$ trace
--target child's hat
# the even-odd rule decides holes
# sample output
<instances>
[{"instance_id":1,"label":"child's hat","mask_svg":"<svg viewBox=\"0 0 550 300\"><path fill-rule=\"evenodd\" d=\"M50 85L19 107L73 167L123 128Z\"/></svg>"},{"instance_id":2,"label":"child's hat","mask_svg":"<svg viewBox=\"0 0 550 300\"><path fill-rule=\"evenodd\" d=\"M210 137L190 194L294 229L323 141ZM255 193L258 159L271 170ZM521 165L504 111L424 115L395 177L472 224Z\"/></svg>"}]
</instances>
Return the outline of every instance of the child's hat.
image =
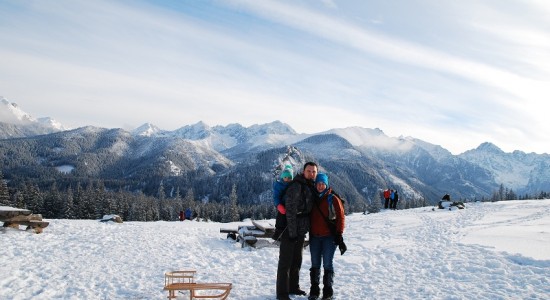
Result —
<instances>
[{"instance_id":1,"label":"child's hat","mask_svg":"<svg viewBox=\"0 0 550 300\"><path fill-rule=\"evenodd\" d=\"M281 176L281 179L289 177L292 181L293 177L293 170L291 165L286 165L284 170L282 172L280 178Z\"/></svg>"}]
</instances>

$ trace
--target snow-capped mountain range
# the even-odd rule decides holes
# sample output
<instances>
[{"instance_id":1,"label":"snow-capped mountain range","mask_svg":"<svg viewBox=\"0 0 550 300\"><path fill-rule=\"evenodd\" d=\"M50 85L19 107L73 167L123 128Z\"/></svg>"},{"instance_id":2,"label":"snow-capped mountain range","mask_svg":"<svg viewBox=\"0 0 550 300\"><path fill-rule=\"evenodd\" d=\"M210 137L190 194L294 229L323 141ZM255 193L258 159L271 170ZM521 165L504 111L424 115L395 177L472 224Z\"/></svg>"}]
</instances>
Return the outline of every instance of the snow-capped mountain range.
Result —
<instances>
[{"instance_id":1,"label":"snow-capped mountain range","mask_svg":"<svg viewBox=\"0 0 550 300\"><path fill-rule=\"evenodd\" d=\"M0 102L0 156L4 159L2 172L7 176L24 176L30 169L37 173L52 174L50 169L69 171L74 177L90 177L122 181L126 188L155 191L160 181L167 188L193 188L197 196L210 199L223 198L227 193L227 186L237 182L243 190L239 198L246 203L269 201L272 175L281 164L291 162L297 172L303 162L310 159L319 162L322 170L332 174L332 182L351 201L368 203L377 197L380 189L393 188L400 191L403 199L424 199L429 202L437 201L443 193L450 193L457 198L489 198L501 185L518 193L534 193L550 190L550 155L521 152L505 153L495 145L487 143L459 155L454 155L440 146L410 137L388 137L382 130L357 127L335 129L313 134L298 134L289 126L279 121L247 127L237 124L213 127L201 122L171 131L163 130L152 124L147 123L130 132L124 130L87 127L69 130L54 122L47 123L31 117L14 104L1 97ZM25 156L11 159L4 152L11 150Z\"/></svg>"},{"instance_id":2,"label":"snow-capped mountain range","mask_svg":"<svg viewBox=\"0 0 550 300\"><path fill-rule=\"evenodd\" d=\"M0 138L22 137L56 132L60 131L67 130L62 124L49 117L35 118L25 112L15 103L11 103L4 97L0 96L0 123L2 126L0 129Z\"/></svg>"}]
</instances>

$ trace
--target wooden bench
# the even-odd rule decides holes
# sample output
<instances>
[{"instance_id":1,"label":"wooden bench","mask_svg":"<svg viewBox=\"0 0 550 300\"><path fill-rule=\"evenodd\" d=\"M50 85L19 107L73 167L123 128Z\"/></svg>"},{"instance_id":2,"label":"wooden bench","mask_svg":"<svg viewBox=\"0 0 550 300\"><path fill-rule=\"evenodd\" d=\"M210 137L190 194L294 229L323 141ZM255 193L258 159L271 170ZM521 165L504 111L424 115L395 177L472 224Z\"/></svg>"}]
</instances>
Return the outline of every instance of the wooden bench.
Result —
<instances>
[{"instance_id":1,"label":"wooden bench","mask_svg":"<svg viewBox=\"0 0 550 300\"><path fill-rule=\"evenodd\" d=\"M175 292L185 290L189 291L190 296L190 300L197 299L218 299L222 300L227 298L232 288L232 283L195 283L194 278L196 271L194 270L184 270L182 271L173 271L165 273L165 281L164 290L167 290L169 294L167 299L175 299L176 297Z\"/></svg>"},{"instance_id":2,"label":"wooden bench","mask_svg":"<svg viewBox=\"0 0 550 300\"><path fill-rule=\"evenodd\" d=\"M3 206L0 209L0 221L3 222L3 227L19 229L20 224L21 225L27 226L26 231L32 230L36 233L41 233L45 227L49 226L49 222L43 221L41 214L32 214L29 210Z\"/></svg>"},{"instance_id":3,"label":"wooden bench","mask_svg":"<svg viewBox=\"0 0 550 300\"><path fill-rule=\"evenodd\" d=\"M227 233L227 238L231 238L237 242L241 243L241 247L249 246L257 248L269 246L274 245L278 247L280 243L279 241L273 242L271 240L275 230L275 226L271 224L270 220L251 220L252 225L240 225L237 229L233 228L220 228L220 233ZM304 248L309 247L309 240L306 239L304 242ZM263 243L257 243L261 238L270 240L266 244L263 239ZM261 244L260 246L257 244Z\"/></svg>"}]
</instances>

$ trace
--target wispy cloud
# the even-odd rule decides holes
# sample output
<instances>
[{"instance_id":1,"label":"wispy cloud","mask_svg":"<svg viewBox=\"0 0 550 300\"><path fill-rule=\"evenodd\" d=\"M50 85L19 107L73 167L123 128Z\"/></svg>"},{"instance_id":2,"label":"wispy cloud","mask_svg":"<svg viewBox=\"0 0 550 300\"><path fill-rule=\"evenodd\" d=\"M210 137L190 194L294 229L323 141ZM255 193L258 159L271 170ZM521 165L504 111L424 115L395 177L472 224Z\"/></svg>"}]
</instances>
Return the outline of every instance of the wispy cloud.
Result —
<instances>
[{"instance_id":1,"label":"wispy cloud","mask_svg":"<svg viewBox=\"0 0 550 300\"><path fill-rule=\"evenodd\" d=\"M488 2L469 1L465 3L406 3L402 9L385 3L317 1L267 1L237 0L206 2L82 1L0 2L0 94L17 102L34 115L49 115L71 126L94 125L112 127L127 125L136 126L148 121L168 130L202 120L212 125L238 122L247 125L282 120L303 133L349 126L379 127L391 135L410 135L445 147L457 153L489 140L508 151L519 149L543 152L549 143L550 128L540 105L550 93L549 21L542 17L549 11L545 1L509 2L494 7Z\"/></svg>"}]
</instances>

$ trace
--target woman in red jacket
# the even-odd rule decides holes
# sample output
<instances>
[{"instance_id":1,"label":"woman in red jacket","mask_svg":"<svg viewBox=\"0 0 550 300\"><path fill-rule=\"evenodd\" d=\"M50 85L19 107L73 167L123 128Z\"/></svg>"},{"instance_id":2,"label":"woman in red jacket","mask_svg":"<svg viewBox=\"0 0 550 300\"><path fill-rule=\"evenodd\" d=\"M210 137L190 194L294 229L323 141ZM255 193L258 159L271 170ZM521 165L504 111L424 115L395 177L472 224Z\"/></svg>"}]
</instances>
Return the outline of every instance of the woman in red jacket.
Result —
<instances>
[{"instance_id":1,"label":"woman in red jacket","mask_svg":"<svg viewBox=\"0 0 550 300\"><path fill-rule=\"evenodd\" d=\"M311 263L310 276L311 284L309 300L314 300L319 299L320 291L320 268L322 262L324 271L323 276L323 300L328 300L332 299L333 293L333 284L334 274L333 261L334 255L337 245L343 244L343 240L342 235L344 230L345 218L343 205L341 200L332 190L329 186L328 176L320 172L315 179L316 188L319 193L319 201L314 203L310 215L311 224L309 236L310 243Z\"/></svg>"}]
</instances>

